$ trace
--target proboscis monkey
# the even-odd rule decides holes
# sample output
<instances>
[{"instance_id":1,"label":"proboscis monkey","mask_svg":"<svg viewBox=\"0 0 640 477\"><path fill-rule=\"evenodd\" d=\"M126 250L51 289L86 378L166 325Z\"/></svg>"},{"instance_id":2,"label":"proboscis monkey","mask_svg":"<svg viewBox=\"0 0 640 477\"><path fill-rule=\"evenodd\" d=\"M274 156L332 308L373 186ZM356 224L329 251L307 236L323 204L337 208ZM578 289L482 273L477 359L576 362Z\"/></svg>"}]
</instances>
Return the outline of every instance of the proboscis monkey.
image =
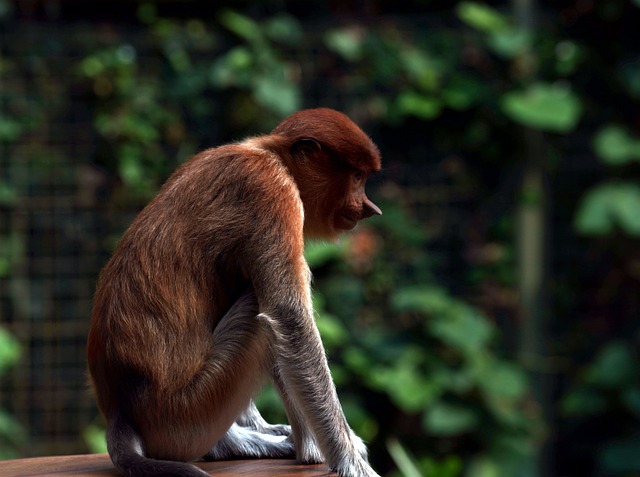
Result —
<instances>
[{"instance_id":1,"label":"proboscis monkey","mask_svg":"<svg viewBox=\"0 0 640 477\"><path fill-rule=\"evenodd\" d=\"M294 458L303 463L325 462L342 477L372 477L377 475L368 464L365 446L349 427L339 402L313 315L310 287L311 275L303 253L305 238L331 239L355 226L358 221L382 212L365 194L366 179L380 168L380 154L371 139L343 113L323 108L300 111L286 118L270 134L203 151L181 165L126 231L98 281L88 342L88 363L98 404L107 421L107 444L114 467L127 476L207 476L206 472L187 462L198 459L259 458ZM290 425L270 425L262 419L252 400L267 377L272 380L283 401Z\"/></svg>"}]
</instances>

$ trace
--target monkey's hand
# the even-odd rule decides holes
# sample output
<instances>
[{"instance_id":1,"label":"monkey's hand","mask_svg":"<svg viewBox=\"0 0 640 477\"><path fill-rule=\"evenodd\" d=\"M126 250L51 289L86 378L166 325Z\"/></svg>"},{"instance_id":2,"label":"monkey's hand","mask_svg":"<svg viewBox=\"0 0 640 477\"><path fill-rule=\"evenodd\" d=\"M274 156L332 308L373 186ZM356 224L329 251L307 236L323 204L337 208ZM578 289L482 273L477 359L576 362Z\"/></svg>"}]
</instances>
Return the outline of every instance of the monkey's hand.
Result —
<instances>
[{"instance_id":1,"label":"monkey's hand","mask_svg":"<svg viewBox=\"0 0 640 477\"><path fill-rule=\"evenodd\" d=\"M368 455L367 448L365 444L361 438L356 435L352 430L351 432L351 438L354 445L358 454L367 462L368 462Z\"/></svg>"},{"instance_id":2,"label":"monkey's hand","mask_svg":"<svg viewBox=\"0 0 640 477\"><path fill-rule=\"evenodd\" d=\"M351 430L351 440L356 452L356 454L344 459L333 469L342 477L380 477L370 466L368 463L367 449L363 441Z\"/></svg>"},{"instance_id":3,"label":"monkey's hand","mask_svg":"<svg viewBox=\"0 0 640 477\"><path fill-rule=\"evenodd\" d=\"M359 456L358 457L346 460L341 463L333 469L340 477L380 477L370 466L366 460Z\"/></svg>"},{"instance_id":4,"label":"monkey's hand","mask_svg":"<svg viewBox=\"0 0 640 477\"><path fill-rule=\"evenodd\" d=\"M296 434L292 434L286 439L294 444L296 451L296 460L301 463L306 464L315 464L324 462L324 457L319 449L315 440L312 435L306 432L301 432Z\"/></svg>"}]
</instances>

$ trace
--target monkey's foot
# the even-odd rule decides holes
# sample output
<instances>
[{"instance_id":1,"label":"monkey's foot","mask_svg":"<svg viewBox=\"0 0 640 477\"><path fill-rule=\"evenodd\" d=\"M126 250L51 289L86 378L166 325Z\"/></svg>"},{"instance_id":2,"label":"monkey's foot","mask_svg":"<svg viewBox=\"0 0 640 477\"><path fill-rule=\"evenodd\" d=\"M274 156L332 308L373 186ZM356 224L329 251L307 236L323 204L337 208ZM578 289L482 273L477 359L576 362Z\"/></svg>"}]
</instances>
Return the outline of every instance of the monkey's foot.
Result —
<instances>
[{"instance_id":1,"label":"monkey's foot","mask_svg":"<svg viewBox=\"0 0 640 477\"><path fill-rule=\"evenodd\" d=\"M235 422L242 427L254 430L260 433L281 436L289 436L291 433L291 428L289 425L275 424L269 424L261 415L256 406L254 401L251 401L247 408Z\"/></svg>"},{"instance_id":2,"label":"monkey's foot","mask_svg":"<svg viewBox=\"0 0 640 477\"><path fill-rule=\"evenodd\" d=\"M253 428L253 429L262 434L266 434L276 436L281 436L288 437L291 433L291 426L282 424L269 424L265 425L260 425Z\"/></svg>"},{"instance_id":3,"label":"monkey's foot","mask_svg":"<svg viewBox=\"0 0 640 477\"><path fill-rule=\"evenodd\" d=\"M203 458L208 461L250 458L295 458L295 450L293 444L283 436L268 434L264 434L254 430L240 426L234 423L224 436Z\"/></svg>"},{"instance_id":4,"label":"monkey's foot","mask_svg":"<svg viewBox=\"0 0 640 477\"><path fill-rule=\"evenodd\" d=\"M314 464L321 463L325 460L314 439L309 435L303 436L299 439L294 439L293 435L287 438L287 441L295 442L296 456L297 461L303 464Z\"/></svg>"},{"instance_id":5,"label":"monkey's foot","mask_svg":"<svg viewBox=\"0 0 640 477\"><path fill-rule=\"evenodd\" d=\"M339 464L334 469L340 477L380 477L369 465L364 459L359 458L355 459L350 459Z\"/></svg>"}]
</instances>

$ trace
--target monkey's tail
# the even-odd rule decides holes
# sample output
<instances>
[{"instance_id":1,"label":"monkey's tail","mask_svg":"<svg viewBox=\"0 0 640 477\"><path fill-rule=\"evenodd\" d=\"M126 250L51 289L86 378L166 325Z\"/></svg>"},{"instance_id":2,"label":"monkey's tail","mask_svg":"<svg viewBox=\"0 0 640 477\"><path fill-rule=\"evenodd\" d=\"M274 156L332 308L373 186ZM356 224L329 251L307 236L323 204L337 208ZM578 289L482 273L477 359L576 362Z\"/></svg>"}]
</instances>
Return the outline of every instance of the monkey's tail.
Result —
<instances>
[{"instance_id":1,"label":"monkey's tail","mask_svg":"<svg viewBox=\"0 0 640 477\"><path fill-rule=\"evenodd\" d=\"M151 459L144 456L141 437L125 418L116 412L109 421L107 432L107 447L112 461L118 472L128 477L211 477L208 473L191 464L180 462Z\"/></svg>"}]
</instances>

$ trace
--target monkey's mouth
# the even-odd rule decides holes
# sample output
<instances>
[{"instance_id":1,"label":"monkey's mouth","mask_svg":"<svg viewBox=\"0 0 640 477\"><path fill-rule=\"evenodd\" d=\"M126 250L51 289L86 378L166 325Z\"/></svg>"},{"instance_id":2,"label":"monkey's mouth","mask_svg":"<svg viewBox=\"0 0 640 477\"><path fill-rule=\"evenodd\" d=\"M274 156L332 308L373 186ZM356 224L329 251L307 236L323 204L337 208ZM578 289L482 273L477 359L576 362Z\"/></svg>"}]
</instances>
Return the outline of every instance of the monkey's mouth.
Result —
<instances>
[{"instance_id":1,"label":"monkey's mouth","mask_svg":"<svg viewBox=\"0 0 640 477\"><path fill-rule=\"evenodd\" d=\"M359 220L359 216L355 214L351 213L342 213L336 216L335 223L335 227L339 229L345 230L349 230L354 228L357 224Z\"/></svg>"}]
</instances>

